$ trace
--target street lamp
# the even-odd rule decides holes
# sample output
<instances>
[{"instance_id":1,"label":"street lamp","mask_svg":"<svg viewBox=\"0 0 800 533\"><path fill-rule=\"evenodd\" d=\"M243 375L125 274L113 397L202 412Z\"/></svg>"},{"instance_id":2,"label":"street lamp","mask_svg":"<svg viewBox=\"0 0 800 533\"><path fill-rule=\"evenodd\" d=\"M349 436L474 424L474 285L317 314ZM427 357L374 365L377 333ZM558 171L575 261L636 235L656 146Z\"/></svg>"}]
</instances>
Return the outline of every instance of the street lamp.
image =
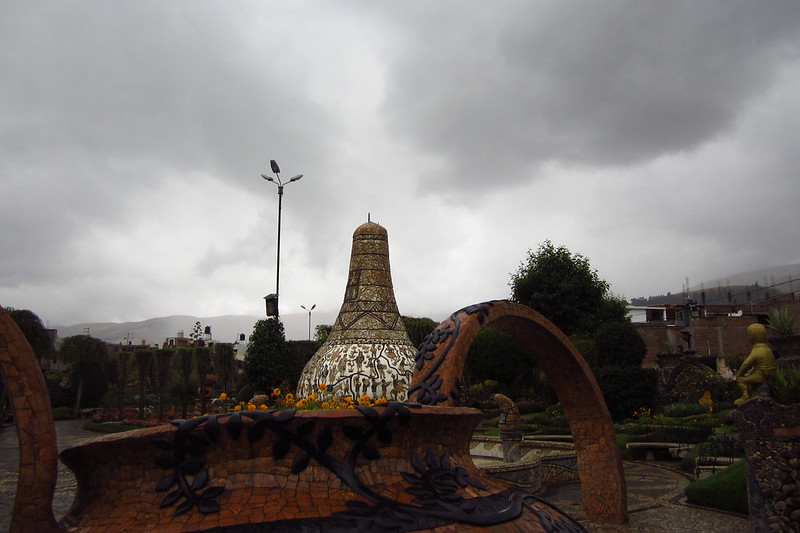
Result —
<instances>
[{"instance_id":1,"label":"street lamp","mask_svg":"<svg viewBox=\"0 0 800 533\"><path fill-rule=\"evenodd\" d=\"M281 181L280 174L280 168L275 160L270 160L271 171L275 174L276 178L263 174L260 175L266 180L276 184L279 199L278 208L277 237L277 256L276 279L276 288L274 296L274 315L270 315L268 310L268 316L275 316L277 319L279 315L278 310L279 282L280 280L280 257L281 225L282 199L284 186L301 179L303 175L299 174L292 177L285 183ZM269 295L266 299L274 295Z\"/></svg>"},{"instance_id":2,"label":"street lamp","mask_svg":"<svg viewBox=\"0 0 800 533\"><path fill-rule=\"evenodd\" d=\"M313 310L316 306L316 304L313 304L309 310L305 306L301 305L301 309L302 308L308 312L308 339L310 342L311 338L311 315Z\"/></svg>"}]
</instances>

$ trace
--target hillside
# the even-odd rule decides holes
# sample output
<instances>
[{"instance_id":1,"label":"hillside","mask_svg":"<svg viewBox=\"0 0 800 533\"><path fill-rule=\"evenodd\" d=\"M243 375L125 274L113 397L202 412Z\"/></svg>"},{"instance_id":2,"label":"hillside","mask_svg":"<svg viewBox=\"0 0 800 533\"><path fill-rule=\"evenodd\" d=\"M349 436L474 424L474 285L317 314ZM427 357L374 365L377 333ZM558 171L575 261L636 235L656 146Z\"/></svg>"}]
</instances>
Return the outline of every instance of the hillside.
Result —
<instances>
[{"instance_id":1,"label":"hillside","mask_svg":"<svg viewBox=\"0 0 800 533\"><path fill-rule=\"evenodd\" d=\"M115 344L130 341L134 344L141 344L143 340L147 344L162 344L167 337L175 337L181 329L187 337L191 334L195 322L199 321L203 327L210 326L213 339L224 342L235 342L243 332L246 339L252 332L255 322L263 317L251 315L230 315L211 317L198 317L186 315L175 315L171 316L154 318L142 321L117 323L85 323L54 327L58 332L59 338L88 333L92 336ZM308 336L308 315L304 312L280 316L285 328L287 340L306 340ZM312 337L314 326L318 324L331 324L335 317L333 313L313 313L312 318Z\"/></svg>"}]
</instances>

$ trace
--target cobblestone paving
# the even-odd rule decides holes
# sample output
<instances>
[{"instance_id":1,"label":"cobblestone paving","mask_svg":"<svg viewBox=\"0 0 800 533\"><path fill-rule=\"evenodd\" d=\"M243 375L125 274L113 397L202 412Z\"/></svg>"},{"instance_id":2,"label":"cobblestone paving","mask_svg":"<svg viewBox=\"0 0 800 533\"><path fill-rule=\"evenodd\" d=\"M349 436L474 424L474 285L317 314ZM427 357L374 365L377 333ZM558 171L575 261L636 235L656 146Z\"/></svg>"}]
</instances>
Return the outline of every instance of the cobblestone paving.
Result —
<instances>
[{"instance_id":1,"label":"cobblestone paving","mask_svg":"<svg viewBox=\"0 0 800 533\"><path fill-rule=\"evenodd\" d=\"M692 506L685 503L684 489L691 480L683 473L651 463L637 462L626 462L624 466L628 498L629 523L622 526L611 526L582 522L589 531L601 533L704 533L708 532L721 533L746 533L750 530L748 517ZM581 520L581 502L580 484L576 482L551 487L539 496L575 518Z\"/></svg>"},{"instance_id":2,"label":"cobblestone paving","mask_svg":"<svg viewBox=\"0 0 800 533\"><path fill-rule=\"evenodd\" d=\"M684 488L690 480L682 473L650 463L626 462L625 475L628 493L629 524L622 526L601 525L583 522L590 532L607 533L746 533L748 529L748 519L742 516L686 505L683 493ZM8 531L15 493L19 458L16 427L7 426L0 430L0 531ZM539 496L577 519L581 518L580 483L568 483L551 487ZM73 501L76 482L71 472L59 461L59 473L53 507L57 520L67 512ZM82 420L56 421L59 450L98 435L81 429Z\"/></svg>"},{"instance_id":3,"label":"cobblestone paving","mask_svg":"<svg viewBox=\"0 0 800 533\"><path fill-rule=\"evenodd\" d=\"M8 531L14 501L19 465L19 445L17 435L16 426L3 426L0 430L0 531ZM57 519L61 518L69 509L73 501L76 488L76 480L71 471L59 461L58 472L58 477L53 505L54 514ZM86 431L81 428L83 421L78 420L55 421L56 427L59 451L88 438L97 437L97 433Z\"/></svg>"}]
</instances>

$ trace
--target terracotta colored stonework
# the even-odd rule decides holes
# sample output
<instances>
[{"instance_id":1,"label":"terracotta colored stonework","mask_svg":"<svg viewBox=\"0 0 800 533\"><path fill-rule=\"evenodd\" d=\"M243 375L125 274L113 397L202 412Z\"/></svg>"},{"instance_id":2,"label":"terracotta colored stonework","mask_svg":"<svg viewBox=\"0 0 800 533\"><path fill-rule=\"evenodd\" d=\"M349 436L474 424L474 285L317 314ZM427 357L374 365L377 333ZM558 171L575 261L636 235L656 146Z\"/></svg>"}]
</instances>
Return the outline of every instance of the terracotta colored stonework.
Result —
<instances>
[{"instance_id":1,"label":"terracotta colored stonework","mask_svg":"<svg viewBox=\"0 0 800 533\"><path fill-rule=\"evenodd\" d=\"M10 532L28 532L35 533L59 530L51 508L57 473L57 446L51 406L43 377L33 352L23 334L5 310L0 306L0 370L4 376L15 418L20 447L20 467L16 495L10 527Z\"/></svg>"},{"instance_id":2,"label":"terracotta colored stonework","mask_svg":"<svg viewBox=\"0 0 800 533\"><path fill-rule=\"evenodd\" d=\"M462 375L467 352L477 333L482 327L489 326L501 330L516 339L534 359L547 376L557 394L571 428L578 459L578 470L582 485L583 510L586 518L593 521L615 523L627 523L626 490L620 451L615 440L612 421L598 385L589 367L572 343L560 330L542 315L525 306L505 301L493 301L467 307L455 313L428 336L416 356L416 368L409 394L410 399L424 404L452 406L458 405Z\"/></svg>"},{"instance_id":3,"label":"terracotta colored stonework","mask_svg":"<svg viewBox=\"0 0 800 533\"><path fill-rule=\"evenodd\" d=\"M626 520L624 479L608 413L589 369L566 338L536 312L507 302L487 302L456 312L431 335L418 353L413 393L419 404L390 402L381 406L329 411L258 411L200 417L171 425L96 438L61 452L61 457L78 478L78 495L65 521L78 531L213 531L217 532L296 531L585 531L577 522L538 498L480 471L473 465L469 449L470 439L481 416L478 410L435 405L456 405L461 370L471 340L481 326L491 324L512 334L525 345L551 379L573 428L587 519L618 523ZM7 314L0 312L0 367L10 386L22 450L19 487L11 531L58 531L51 509L55 471L55 435L45 386L32 352Z\"/></svg>"}]
</instances>

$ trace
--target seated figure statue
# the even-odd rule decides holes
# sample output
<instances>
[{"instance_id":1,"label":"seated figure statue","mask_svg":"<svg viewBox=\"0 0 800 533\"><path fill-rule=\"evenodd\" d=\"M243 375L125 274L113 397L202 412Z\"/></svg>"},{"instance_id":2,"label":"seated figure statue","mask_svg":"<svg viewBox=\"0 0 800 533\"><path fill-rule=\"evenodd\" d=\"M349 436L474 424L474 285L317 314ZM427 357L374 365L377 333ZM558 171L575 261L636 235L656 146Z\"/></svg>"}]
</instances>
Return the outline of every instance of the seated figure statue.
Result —
<instances>
[{"instance_id":1,"label":"seated figure statue","mask_svg":"<svg viewBox=\"0 0 800 533\"><path fill-rule=\"evenodd\" d=\"M501 412L498 423L499 427L501 431L516 431L519 429L521 418L519 411L516 405L511 399L504 395L500 394L494 394L492 398L501 407Z\"/></svg>"},{"instance_id":2,"label":"seated figure statue","mask_svg":"<svg viewBox=\"0 0 800 533\"><path fill-rule=\"evenodd\" d=\"M736 375L736 381L742 394L734 403L738 405L749 399L757 388L774 377L777 367L775 357L766 342L767 338L767 332L764 325L756 323L747 327L748 336L753 345L751 352L742 363Z\"/></svg>"}]
</instances>

